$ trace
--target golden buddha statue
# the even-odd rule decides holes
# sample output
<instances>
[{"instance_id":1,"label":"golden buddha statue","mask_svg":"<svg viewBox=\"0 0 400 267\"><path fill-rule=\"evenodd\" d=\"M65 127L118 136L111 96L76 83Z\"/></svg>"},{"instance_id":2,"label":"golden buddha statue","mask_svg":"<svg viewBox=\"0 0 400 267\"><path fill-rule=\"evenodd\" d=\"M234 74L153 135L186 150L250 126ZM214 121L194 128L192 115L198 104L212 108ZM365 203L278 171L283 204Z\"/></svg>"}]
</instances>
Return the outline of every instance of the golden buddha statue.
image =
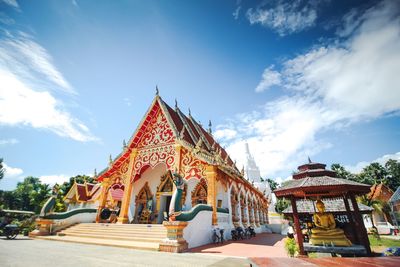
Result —
<instances>
[{"instance_id":1,"label":"golden buddha statue","mask_svg":"<svg viewBox=\"0 0 400 267\"><path fill-rule=\"evenodd\" d=\"M332 244L336 246L351 246L352 244L345 235L343 230L339 228L336 228L336 223L332 213L326 213L324 204L321 200L317 200L316 205L318 212L314 214L313 219L314 223L316 227L310 230L312 234L309 242L313 245L326 245L331 246Z\"/></svg>"}]
</instances>

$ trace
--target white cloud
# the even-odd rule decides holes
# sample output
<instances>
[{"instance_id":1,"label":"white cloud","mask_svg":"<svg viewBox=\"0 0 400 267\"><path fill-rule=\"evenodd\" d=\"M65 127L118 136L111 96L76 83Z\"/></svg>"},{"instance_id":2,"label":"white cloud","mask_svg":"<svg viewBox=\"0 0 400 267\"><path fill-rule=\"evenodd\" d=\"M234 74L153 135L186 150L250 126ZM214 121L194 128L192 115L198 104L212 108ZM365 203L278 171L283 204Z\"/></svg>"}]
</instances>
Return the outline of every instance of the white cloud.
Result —
<instances>
[{"instance_id":1,"label":"white cloud","mask_svg":"<svg viewBox=\"0 0 400 267\"><path fill-rule=\"evenodd\" d=\"M268 89L273 86L281 85L281 74L277 71L273 70L273 66L266 68L263 73L261 82L258 85L255 90L257 92L262 92Z\"/></svg>"},{"instance_id":2,"label":"white cloud","mask_svg":"<svg viewBox=\"0 0 400 267\"><path fill-rule=\"evenodd\" d=\"M400 76L397 72L400 68L400 23L398 6L390 2L384 2L365 12L359 25L348 38L333 40L331 45L316 47L305 53L283 63L282 69L278 71L272 66L265 70L257 91L265 90L273 84L279 84L289 95L267 103L263 109L236 116L227 124L218 129L225 132L232 130L238 133L231 141L222 140L233 158L237 160L239 166L245 162L244 143L246 139L264 176L281 175L295 169L300 163L304 163L308 156L313 156L330 147L330 143L325 140L318 140L315 136L323 130L336 128L366 119L370 120L400 110ZM278 79L266 80L272 71Z\"/></svg>"},{"instance_id":3,"label":"white cloud","mask_svg":"<svg viewBox=\"0 0 400 267\"><path fill-rule=\"evenodd\" d=\"M363 161L359 162L355 165L351 166L345 166L346 169L351 172L356 174L361 172L363 168L374 162L380 163L381 165L385 165L386 162L390 159L392 159L400 161L400 152L399 152L392 154L388 154L378 158L369 162Z\"/></svg>"},{"instance_id":4,"label":"white cloud","mask_svg":"<svg viewBox=\"0 0 400 267\"><path fill-rule=\"evenodd\" d=\"M2 2L18 10L19 10L19 6L17 1L15 0L0 0L0 2Z\"/></svg>"},{"instance_id":5,"label":"white cloud","mask_svg":"<svg viewBox=\"0 0 400 267\"><path fill-rule=\"evenodd\" d=\"M235 20L237 20L238 19L240 14L241 6L238 6L234 12L232 14Z\"/></svg>"},{"instance_id":6,"label":"white cloud","mask_svg":"<svg viewBox=\"0 0 400 267\"><path fill-rule=\"evenodd\" d=\"M18 143L20 142L16 139L14 138L10 138L12 139L0 139L0 146L3 145L13 145Z\"/></svg>"},{"instance_id":7,"label":"white cloud","mask_svg":"<svg viewBox=\"0 0 400 267\"><path fill-rule=\"evenodd\" d=\"M3 162L3 166L5 170L5 178L11 178L16 177L22 175L23 171L23 170L19 168L15 168L7 165L7 164Z\"/></svg>"},{"instance_id":8,"label":"white cloud","mask_svg":"<svg viewBox=\"0 0 400 267\"><path fill-rule=\"evenodd\" d=\"M10 38L5 38L0 41L0 65L12 72L19 77L20 77L31 82L34 80L33 74L40 75L41 86L43 84L42 80L49 81L52 83L51 89L55 85L60 89L68 93L77 94L74 90L54 65L52 58L44 48L34 41L33 41L31 37L25 33L20 32L19 34L10 36Z\"/></svg>"},{"instance_id":9,"label":"white cloud","mask_svg":"<svg viewBox=\"0 0 400 267\"><path fill-rule=\"evenodd\" d=\"M69 181L69 180L71 176L66 175L62 174L60 175L47 175L41 176L39 177L42 183L48 184L52 186L57 183L57 184L61 184L65 182Z\"/></svg>"},{"instance_id":10,"label":"white cloud","mask_svg":"<svg viewBox=\"0 0 400 267\"><path fill-rule=\"evenodd\" d=\"M216 138L220 140L229 140L233 138L237 135L237 133L236 131L231 129L226 129L226 128L224 129L220 129L215 131L214 136Z\"/></svg>"},{"instance_id":11,"label":"white cloud","mask_svg":"<svg viewBox=\"0 0 400 267\"><path fill-rule=\"evenodd\" d=\"M3 190L12 190L16 188L17 183L23 181L24 177L22 176L24 172L23 171L22 169L14 167L12 167L3 162L3 166L5 170L4 176L2 180L0 180L0 189Z\"/></svg>"},{"instance_id":12,"label":"white cloud","mask_svg":"<svg viewBox=\"0 0 400 267\"><path fill-rule=\"evenodd\" d=\"M297 0L290 3L285 3L282 1L278 1L274 7L268 8L259 7L255 9L251 8L247 10L246 15L251 25L252 24L260 24L265 27L270 28L282 36L301 31L314 25L317 18L317 12L316 7L313 1L307 1Z\"/></svg>"},{"instance_id":13,"label":"white cloud","mask_svg":"<svg viewBox=\"0 0 400 267\"><path fill-rule=\"evenodd\" d=\"M0 125L12 126L21 125L27 125L36 128L49 130L61 136L71 138L78 141L90 141L97 139L89 133L88 128L76 119L72 117L69 113L61 109L61 104L48 92L37 92L32 90L20 81L12 74L0 69L0 79L2 82L0 85Z\"/></svg>"},{"instance_id":14,"label":"white cloud","mask_svg":"<svg viewBox=\"0 0 400 267\"><path fill-rule=\"evenodd\" d=\"M58 89L69 94L76 94L74 90L52 63L52 58L43 47L33 41L29 35L21 32L14 36L10 32L0 43L0 125L13 126L24 125L39 129L44 129L49 130L61 136L84 142L89 141L98 140L90 132L87 126L74 117L64 109L61 101L57 99L50 93L48 89Z\"/></svg>"}]
</instances>

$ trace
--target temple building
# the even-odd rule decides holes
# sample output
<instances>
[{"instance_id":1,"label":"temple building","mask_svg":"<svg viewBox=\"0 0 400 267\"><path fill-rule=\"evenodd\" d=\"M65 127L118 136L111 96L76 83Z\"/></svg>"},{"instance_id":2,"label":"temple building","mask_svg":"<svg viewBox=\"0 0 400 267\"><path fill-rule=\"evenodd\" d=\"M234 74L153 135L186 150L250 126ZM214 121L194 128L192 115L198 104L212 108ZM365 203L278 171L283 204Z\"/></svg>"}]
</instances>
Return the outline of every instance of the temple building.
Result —
<instances>
[{"instance_id":1,"label":"temple building","mask_svg":"<svg viewBox=\"0 0 400 267\"><path fill-rule=\"evenodd\" d=\"M42 216L38 222L39 230L31 234L35 236L46 235L52 229L49 225L58 225L58 230L68 227L69 222L78 223L98 222L89 226L74 226L64 231L59 239L67 239L69 234L77 235L78 228L108 230L100 225L112 222L119 224L135 224L137 228L125 228L140 233L140 224L155 225L151 228L161 234L163 225L168 229L168 238L176 237L176 239L160 245L159 250L179 252L191 247L202 245L211 242L211 230L216 227L225 229L225 239L230 239L231 229L238 226L247 227L252 226L256 232L266 231L269 201L266 195L245 178L226 151L213 137L211 128L206 130L190 114L186 115L181 111L176 102L174 109L166 104L158 94L158 89L156 96L136 130L128 142L123 141L123 149L115 159L110 156L109 165L94 178L99 182L95 185L89 184L79 185L75 183L64 199L72 206L67 213L58 215L51 212L55 200L49 200L43 208ZM68 213L75 217L67 222ZM252 171L256 177L260 181L260 174ZM95 210L81 209L89 205ZM55 223L56 217L64 221ZM106 242L99 239L95 242Z\"/></svg>"},{"instance_id":2,"label":"temple building","mask_svg":"<svg viewBox=\"0 0 400 267\"><path fill-rule=\"evenodd\" d=\"M210 129L206 130L190 115L185 115L176 104L174 109L167 105L157 94L154 100L136 131L118 156L110 161L109 166L98 175L97 180L102 183L102 193L100 197L100 209L105 206L109 195L115 187L121 188L124 192L121 200L115 204L121 209L118 221L122 223L162 223L164 219L164 212L168 213L174 188L172 178L169 172L178 172L184 179L184 186L182 198L182 211L188 211L199 204L207 204L213 206L212 224L217 224L217 208L224 208L231 211L232 223L257 226L264 222L267 214L267 201L262 193L243 177L226 151L214 139ZM146 216L147 220L143 220L142 216Z\"/></svg>"},{"instance_id":3,"label":"temple building","mask_svg":"<svg viewBox=\"0 0 400 267\"><path fill-rule=\"evenodd\" d=\"M124 143L121 153L115 158L110 157L108 166L98 174L93 175L98 184L86 183L82 185L75 183L65 197L65 202L69 203L68 211L64 213L54 213L55 197L51 197L42 208L41 215L37 222L37 229L29 234L33 237L44 236L53 240L66 240L76 242L90 242L108 244L117 237L125 242L129 242L129 246L173 252L181 252L188 248L210 243L212 230L216 228L225 229L224 238L229 239L233 228L238 226L247 227L252 226L257 233L267 231L268 211L269 201L264 189L260 190L252 182L260 182L260 175L255 164L250 166L256 176L249 182L225 150L213 137L210 124L207 130L193 118L190 112L187 116L181 111L176 102L174 109L166 104L158 94L158 88L155 98L129 141ZM121 228L109 223L130 224ZM61 231L58 236L51 236L55 231ZM117 229L125 229L123 233Z\"/></svg>"}]
</instances>

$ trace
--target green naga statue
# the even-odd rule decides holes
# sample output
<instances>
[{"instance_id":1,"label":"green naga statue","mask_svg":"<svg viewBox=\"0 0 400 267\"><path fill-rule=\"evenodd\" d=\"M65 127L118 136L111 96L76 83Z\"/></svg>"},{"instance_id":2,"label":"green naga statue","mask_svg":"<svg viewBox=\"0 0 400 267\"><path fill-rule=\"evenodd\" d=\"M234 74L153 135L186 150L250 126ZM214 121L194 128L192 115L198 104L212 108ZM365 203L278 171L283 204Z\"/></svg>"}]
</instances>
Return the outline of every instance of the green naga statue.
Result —
<instances>
[{"instance_id":1,"label":"green naga statue","mask_svg":"<svg viewBox=\"0 0 400 267\"><path fill-rule=\"evenodd\" d=\"M173 193L170 204L169 208L169 212L170 220L174 220L175 216L179 215L181 213L182 207L181 198L182 200L182 195L184 188L184 181L182 177L177 172L173 172L172 174L173 180L174 185L175 183L176 189Z\"/></svg>"}]
</instances>

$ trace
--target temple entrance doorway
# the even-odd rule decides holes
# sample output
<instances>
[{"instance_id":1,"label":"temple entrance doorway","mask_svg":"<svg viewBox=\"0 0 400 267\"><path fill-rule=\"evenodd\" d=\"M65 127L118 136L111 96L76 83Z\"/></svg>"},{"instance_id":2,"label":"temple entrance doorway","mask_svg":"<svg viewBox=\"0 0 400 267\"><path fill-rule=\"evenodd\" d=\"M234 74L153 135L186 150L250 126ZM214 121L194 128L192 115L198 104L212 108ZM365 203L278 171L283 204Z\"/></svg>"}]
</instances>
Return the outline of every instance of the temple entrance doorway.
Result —
<instances>
[{"instance_id":1,"label":"temple entrance doorway","mask_svg":"<svg viewBox=\"0 0 400 267\"><path fill-rule=\"evenodd\" d=\"M156 197L156 212L155 210L156 217L154 220L155 223L161 224L164 220L164 212L168 213L171 200L174 188L173 180L171 171L167 171L164 175L162 175L160 179L160 183L157 188ZM181 200L181 204L185 203L187 188L187 187L186 183L183 191Z\"/></svg>"}]
</instances>

